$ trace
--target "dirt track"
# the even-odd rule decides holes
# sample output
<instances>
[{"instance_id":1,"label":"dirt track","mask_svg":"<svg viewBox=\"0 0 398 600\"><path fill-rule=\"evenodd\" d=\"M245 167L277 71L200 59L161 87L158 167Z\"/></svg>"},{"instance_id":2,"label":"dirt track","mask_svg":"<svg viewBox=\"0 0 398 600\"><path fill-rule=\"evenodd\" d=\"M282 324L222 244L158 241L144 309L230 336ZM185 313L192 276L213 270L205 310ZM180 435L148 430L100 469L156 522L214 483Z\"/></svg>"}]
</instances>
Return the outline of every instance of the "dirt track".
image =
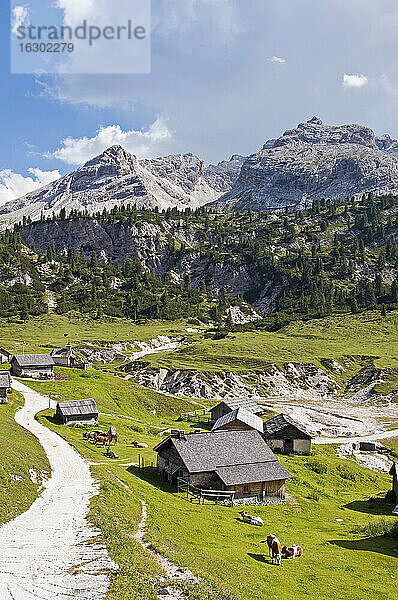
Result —
<instances>
[{"instance_id":1,"label":"dirt track","mask_svg":"<svg viewBox=\"0 0 398 600\"><path fill-rule=\"evenodd\" d=\"M41 425L34 418L36 413L48 407L48 398L37 393L21 383L14 381L13 387L25 396L25 406L16 413L16 421L38 438L48 457L52 470L52 477L46 482L44 491L28 511L0 528L0 600L101 600L105 595L109 586L109 573L115 566L98 537L101 532L88 524L87 517L90 499L99 492L87 464L73 448L57 435Z\"/></svg>"}]
</instances>

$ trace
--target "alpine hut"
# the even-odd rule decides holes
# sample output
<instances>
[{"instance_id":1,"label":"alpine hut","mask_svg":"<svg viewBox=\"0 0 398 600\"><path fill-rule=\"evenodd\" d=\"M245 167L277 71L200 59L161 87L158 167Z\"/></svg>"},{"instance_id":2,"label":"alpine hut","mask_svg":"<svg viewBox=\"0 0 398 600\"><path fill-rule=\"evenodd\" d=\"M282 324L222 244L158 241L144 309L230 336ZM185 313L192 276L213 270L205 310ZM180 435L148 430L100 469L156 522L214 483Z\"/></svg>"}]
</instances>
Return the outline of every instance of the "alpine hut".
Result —
<instances>
[{"instance_id":1,"label":"alpine hut","mask_svg":"<svg viewBox=\"0 0 398 600\"><path fill-rule=\"evenodd\" d=\"M240 407L223 416L218 419L213 426L212 431L225 430L256 430L262 434L263 432L263 420L259 416L244 408Z\"/></svg>"},{"instance_id":2,"label":"alpine hut","mask_svg":"<svg viewBox=\"0 0 398 600\"><path fill-rule=\"evenodd\" d=\"M6 348L0 347L0 364L5 364L3 363L9 362L11 355L12 354L5 349Z\"/></svg>"},{"instance_id":3,"label":"alpine hut","mask_svg":"<svg viewBox=\"0 0 398 600\"><path fill-rule=\"evenodd\" d=\"M70 367L74 367L76 357L70 343L68 343L65 348L56 348L51 352L51 356L55 364L59 366Z\"/></svg>"},{"instance_id":4,"label":"alpine hut","mask_svg":"<svg viewBox=\"0 0 398 600\"><path fill-rule=\"evenodd\" d=\"M263 436L269 446L273 450L285 453L309 454L311 451L312 436L288 416L283 414L280 414L264 422Z\"/></svg>"},{"instance_id":5,"label":"alpine hut","mask_svg":"<svg viewBox=\"0 0 398 600\"><path fill-rule=\"evenodd\" d=\"M99 411L94 399L86 399L82 400L58 402L55 417L61 422L66 425L75 424L81 424L94 425L98 424Z\"/></svg>"},{"instance_id":6,"label":"alpine hut","mask_svg":"<svg viewBox=\"0 0 398 600\"><path fill-rule=\"evenodd\" d=\"M248 398L228 398L224 399L210 410L212 422L216 422L219 418L224 416L238 408L242 408L257 415L262 415L264 412L262 408L254 401Z\"/></svg>"},{"instance_id":7,"label":"alpine hut","mask_svg":"<svg viewBox=\"0 0 398 600\"><path fill-rule=\"evenodd\" d=\"M52 376L55 363L49 354L26 354L22 355L16 355L11 358L11 371L12 375L17 376L35 377Z\"/></svg>"},{"instance_id":8,"label":"alpine hut","mask_svg":"<svg viewBox=\"0 0 398 600\"><path fill-rule=\"evenodd\" d=\"M191 485L204 490L216 490L231 491L235 493L235 499L245 502L260 502L266 504L279 504L285 502L285 480L292 478L291 474L281 465L258 431L253 430L241 431L230 431L220 430L215 432L183 434L185 432L176 432L156 446L158 471L173 482L179 477Z\"/></svg>"},{"instance_id":9,"label":"alpine hut","mask_svg":"<svg viewBox=\"0 0 398 600\"><path fill-rule=\"evenodd\" d=\"M7 402L7 395L10 391L12 382L11 377L8 371L4 371L6 372L0 372L0 403L4 404L5 403Z\"/></svg>"}]
</instances>

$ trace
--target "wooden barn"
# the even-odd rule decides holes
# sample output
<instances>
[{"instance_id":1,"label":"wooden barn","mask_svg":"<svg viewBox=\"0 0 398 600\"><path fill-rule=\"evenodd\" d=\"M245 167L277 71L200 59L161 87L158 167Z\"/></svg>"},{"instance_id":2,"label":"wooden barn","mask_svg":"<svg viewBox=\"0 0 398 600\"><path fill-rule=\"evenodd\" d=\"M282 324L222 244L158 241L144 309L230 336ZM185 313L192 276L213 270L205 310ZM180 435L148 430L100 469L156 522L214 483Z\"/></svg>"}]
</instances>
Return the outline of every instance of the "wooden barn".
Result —
<instances>
[{"instance_id":1,"label":"wooden barn","mask_svg":"<svg viewBox=\"0 0 398 600\"><path fill-rule=\"evenodd\" d=\"M264 438L271 449L277 451L285 453L308 454L311 452L312 436L288 416L283 414L280 414L264 422Z\"/></svg>"},{"instance_id":2,"label":"wooden barn","mask_svg":"<svg viewBox=\"0 0 398 600\"><path fill-rule=\"evenodd\" d=\"M395 495L395 501L398 506L398 464L396 461L391 468L389 474L392 475L393 481L392 486L392 490Z\"/></svg>"},{"instance_id":3,"label":"wooden barn","mask_svg":"<svg viewBox=\"0 0 398 600\"><path fill-rule=\"evenodd\" d=\"M0 372L0 403L4 404L5 403L7 402L7 395L11 389L12 381L11 382L11 377L7 370L3 372Z\"/></svg>"},{"instance_id":4,"label":"wooden barn","mask_svg":"<svg viewBox=\"0 0 398 600\"><path fill-rule=\"evenodd\" d=\"M3 364L9 361L11 357L11 353L6 350L5 348L1 347L0 348L0 364Z\"/></svg>"},{"instance_id":5,"label":"wooden barn","mask_svg":"<svg viewBox=\"0 0 398 600\"><path fill-rule=\"evenodd\" d=\"M35 377L52 376L55 364L53 360L49 354L27 354L23 355L16 355L11 358L11 374L18 377Z\"/></svg>"},{"instance_id":6,"label":"wooden barn","mask_svg":"<svg viewBox=\"0 0 398 600\"><path fill-rule=\"evenodd\" d=\"M219 418L215 423L211 431L226 430L255 430L262 434L263 432L263 420L257 415L241 407Z\"/></svg>"},{"instance_id":7,"label":"wooden barn","mask_svg":"<svg viewBox=\"0 0 398 600\"><path fill-rule=\"evenodd\" d=\"M99 410L94 399L86 399L82 400L58 402L55 415L57 419L65 425L73 424L98 425Z\"/></svg>"},{"instance_id":8,"label":"wooden barn","mask_svg":"<svg viewBox=\"0 0 398 600\"><path fill-rule=\"evenodd\" d=\"M51 352L51 356L55 364L59 366L69 367L73 367L75 365L76 357L74 352L70 343L68 343L65 348L56 348Z\"/></svg>"},{"instance_id":9,"label":"wooden barn","mask_svg":"<svg viewBox=\"0 0 398 600\"><path fill-rule=\"evenodd\" d=\"M253 430L241 431L229 431L222 430L214 432L184 434L178 431L163 441L153 449L158 453L157 462L158 471L172 481L176 481L177 477L182 478L190 484L204 490L222 490L235 492L235 499L242 502L253 501L268 504L279 504L285 502L285 480L292 478L291 474L281 465L258 431Z\"/></svg>"},{"instance_id":10,"label":"wooden barn","mask_svg":"<svg viewBox=\"0 0 398 600\"><path fill-rule=\"evenodd\" d=\"M212 422L217 422L218 419L231 412L238 408L243 408L248 411L260 416L260 415L264 414L264 410L254 401L248 398L228 398L223 400L215 406L210 410Z\"/></svg>"}]
</instances>

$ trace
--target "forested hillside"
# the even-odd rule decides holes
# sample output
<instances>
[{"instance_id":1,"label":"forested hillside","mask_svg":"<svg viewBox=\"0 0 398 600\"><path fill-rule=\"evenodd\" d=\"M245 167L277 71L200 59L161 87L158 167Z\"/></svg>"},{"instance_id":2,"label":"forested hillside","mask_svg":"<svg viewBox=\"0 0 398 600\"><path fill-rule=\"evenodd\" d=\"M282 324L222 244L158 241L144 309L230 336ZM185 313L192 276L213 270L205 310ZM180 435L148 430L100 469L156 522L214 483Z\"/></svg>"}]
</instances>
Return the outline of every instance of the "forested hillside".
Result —
<instances>
[{"instance_id":1,"label":"forested hillside","mask_svg":"<svg viewBox=\"0 0 398 600\"><path fill-rule=\"evenodd\" d=\"M182 213L172 208L163 213L155 211L139 211L133 206L91 216L74 212L35 223L26 222L0 237L1 316L39 314L47 310L49 293L59 313L75 310L98 315L104 314L132 318L162 318L195 317L201 320L220 321L230 304L242 304L242 297L267 321L256 320L256 326L267 325L272 328L297 317L315 317L339 312L375 309L383 311L398 307L398 198L390 195L377 198L370 196L338 202L316 201L309 211L227 213L205 208ZM232 327L231 319L224 319L224 325Z\"/></svg>"}]
</instances>

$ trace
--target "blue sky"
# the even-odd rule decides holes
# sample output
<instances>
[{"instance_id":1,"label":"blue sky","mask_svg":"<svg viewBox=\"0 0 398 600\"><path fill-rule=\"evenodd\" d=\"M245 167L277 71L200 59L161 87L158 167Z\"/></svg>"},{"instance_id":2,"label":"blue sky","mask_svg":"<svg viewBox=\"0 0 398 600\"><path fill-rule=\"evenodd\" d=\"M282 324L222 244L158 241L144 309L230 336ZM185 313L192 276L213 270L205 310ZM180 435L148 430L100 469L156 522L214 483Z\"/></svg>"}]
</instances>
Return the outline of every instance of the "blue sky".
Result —
<instances>
[{"instance_id":1,"label":"blue sky","mask_svg":"<svg viewBox=\"0 0 398 600\"><path fill-rule=\"evenodd\" d=\"M234 153L249 154L259 149L266 140L316 115L331 124L354 122L370 125L378 134L387 133L398 138L398 53L397 49L398 7L396 0L207 0L152 0L152 72L148 75L130 75L43 77L9 74L9 8L5 0L0 6L1 84L0 204L48 180L72 170L113 143L120 143L139 156L154 156L168 153L193 152L208 162L220 161ZM68 10L88 2L96 11L93 0L55 0Z\"/></svg>"}]
</instances>

